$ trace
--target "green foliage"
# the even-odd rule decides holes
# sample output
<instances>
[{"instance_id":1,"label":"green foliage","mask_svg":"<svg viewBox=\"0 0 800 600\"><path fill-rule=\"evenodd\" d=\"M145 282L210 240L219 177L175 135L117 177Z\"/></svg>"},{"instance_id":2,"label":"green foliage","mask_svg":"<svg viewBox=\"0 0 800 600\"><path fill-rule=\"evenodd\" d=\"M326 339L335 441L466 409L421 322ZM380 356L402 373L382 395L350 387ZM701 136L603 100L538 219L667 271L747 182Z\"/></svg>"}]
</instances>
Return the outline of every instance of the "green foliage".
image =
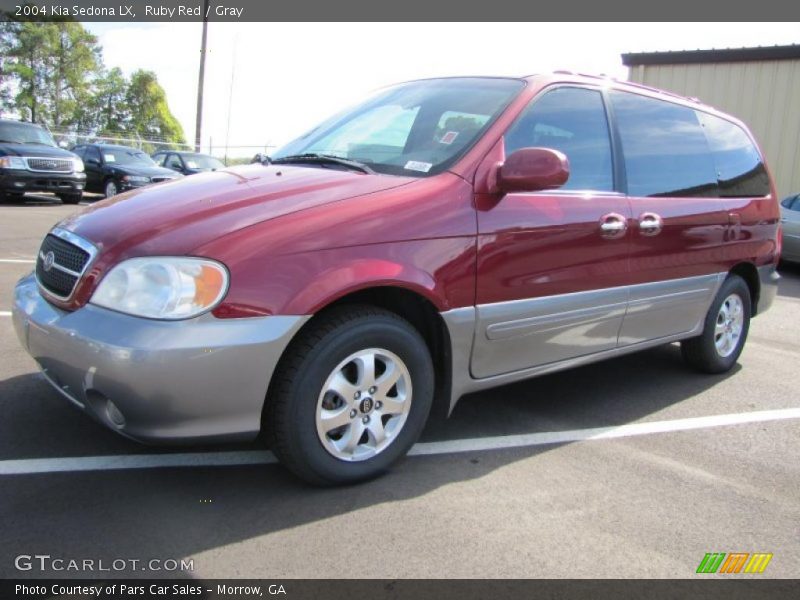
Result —
<instances>
[{"instance_id":1,"label":"green foliage","mask_svg":"<svg viewBox=\"0 0 800 600\"><path fill-rule=\"evenodd\" d=\"M78 22L66 20L45 22L18 22L8 21L0 23L0 114L16 113L22 118L63 131L89 132L97 136L112 135L162 139L173 143L185 142L181 126L169 109L165 92L151 71L136 71L129 82L119 68L105 69L102 60L102 50L96 38Z\"/></svg>"},{"instance_id":2,"label":"green foliage","mask_svg":"<svg viewBox=\"0 0 800 600\"><path fill-rule=\"evenodd\" d=\"M141 137L148 138L160 137L169 142L185 142L184 134L180 124L170 111L168 106L165 92L158 82L155 73L150 71L138 70L132 74L127 90L126 99L130 117L127 127L128 131Z\"/></svg>"}]
</instances>

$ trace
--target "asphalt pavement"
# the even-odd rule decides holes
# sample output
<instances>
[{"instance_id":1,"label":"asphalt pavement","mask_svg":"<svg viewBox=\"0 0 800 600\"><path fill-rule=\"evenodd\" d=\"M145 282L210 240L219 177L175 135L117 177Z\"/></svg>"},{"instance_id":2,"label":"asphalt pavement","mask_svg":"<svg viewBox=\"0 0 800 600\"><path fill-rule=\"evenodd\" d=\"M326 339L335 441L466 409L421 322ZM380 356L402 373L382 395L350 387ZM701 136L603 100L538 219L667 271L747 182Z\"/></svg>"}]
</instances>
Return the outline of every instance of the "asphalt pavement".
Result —
<instances>
[{"instance_id":1,"label":"asphalt pavement","mask_svg":"<svg viewBox=\"0 0 800 600\"><path fill-rule=\"evenodd\" d=\"M437 419L428 426L418 449L384 477L361 485L329 489L308 487L272 461L259 444L170 448L145 447L110 432L73 408L38 375L33 360L20 348L8 315L14 282L30 270L41 239L55 222L80 209L43 196L0 207L0 571L1 577L158 577L361 578L494 577L691 578L708 552L772 552L773 558L761 575L705 575L701 577L799 577L800 568L800 266L786 266L774 308L753 320L748 343L737 366L725 376L698 375L684 367L676 344L464 397L449 420ZM25 567L28 555L68 560L92 560L112 570L103 571ZM174 456L181 467L164 466Z\"/></svg>"}]
</instances>

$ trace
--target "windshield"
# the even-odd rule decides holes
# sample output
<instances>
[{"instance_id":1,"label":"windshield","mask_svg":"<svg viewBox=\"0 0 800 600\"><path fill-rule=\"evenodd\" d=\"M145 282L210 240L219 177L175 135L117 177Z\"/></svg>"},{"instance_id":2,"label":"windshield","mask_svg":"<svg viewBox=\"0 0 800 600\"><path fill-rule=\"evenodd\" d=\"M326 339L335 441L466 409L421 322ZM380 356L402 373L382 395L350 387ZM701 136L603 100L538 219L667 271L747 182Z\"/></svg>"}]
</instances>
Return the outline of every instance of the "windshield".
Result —
<instances>
[{"instance_id":1,"label":"windshield","mask_svg":"<svg viewBox=\"0 0 800 600\"><path fill-rule=\"evenodd\" d=\"M112 164L130 166L155 166L155 162L145 152L131 148L101 148L101 152L105 163Z\"/></svg>"},{"instance_id":2,"label":"windshield","mask_svg":"<svg viewBox=\"0 0 800 600\"><path fill-rule=\"evenodd\" d=\"M524 86L524 81L510 79L472 78L454 78L405 83L382 91L366 102L336 116L278 150L271 157L276 160L303 154L327 155L364 163L378 173L418 176L432 175L444 171L469 149Z\"/></svg>"},{"instance_id":3,"label":"windshield","mask_svg":"<svg viewBox=\"0 0 800 600\"><path fill-rule=\"evenodd\" d=\"M7 143L32 144L55 146L55 143L49 133L43 129L35 125L27 123L4 122L0 122L0 141Z\"/></svg>"},{"instance_id":4,"label":"windshield","mask_svg":"<svg viewBox=\"0 0 800 600\"><path fill-rule=\"evenodd\" d=\"M183 159L187 168L194 169L217 169L224 168L224 164L220 160L213 157L200 154L184 154Z\"/></svg>"}]
</instances>

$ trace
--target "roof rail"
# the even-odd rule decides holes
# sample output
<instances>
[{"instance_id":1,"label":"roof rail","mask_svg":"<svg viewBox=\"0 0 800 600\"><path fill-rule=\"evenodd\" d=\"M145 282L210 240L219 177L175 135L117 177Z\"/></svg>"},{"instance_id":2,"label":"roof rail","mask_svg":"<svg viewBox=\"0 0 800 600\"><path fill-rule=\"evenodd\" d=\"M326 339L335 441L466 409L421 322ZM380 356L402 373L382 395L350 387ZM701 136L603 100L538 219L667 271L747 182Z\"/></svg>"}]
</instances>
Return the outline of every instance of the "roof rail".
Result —
<instances>
[{"instance_id":1,"label":"roof rail","mask_svg":"<svg viewBox=\"0 0 800 600\"><path fill-rule=\"evenodd\" d=\"M696 97L684 96L680 94L639 83L625 80L619 80L615 78L614 81L625 85L661 94L666 95L686 101L688 100L697 104L705 105L706 104Z\"/></svg>"},{"instance_id":2,"label":"roof rail","mask_svg":"<svg viewBox=\"0 0 800 600\"><path fill-rule=\"evenodd\" d=\"M661 94L702 105L709 106L697 97L687 96L635 82L620 79L606 75L600 74L601 75L583 73L560 69L552 72L554 74L560 74L577 76L614 82L645 90L655 93Z\"/></svg>"}]
</instances>

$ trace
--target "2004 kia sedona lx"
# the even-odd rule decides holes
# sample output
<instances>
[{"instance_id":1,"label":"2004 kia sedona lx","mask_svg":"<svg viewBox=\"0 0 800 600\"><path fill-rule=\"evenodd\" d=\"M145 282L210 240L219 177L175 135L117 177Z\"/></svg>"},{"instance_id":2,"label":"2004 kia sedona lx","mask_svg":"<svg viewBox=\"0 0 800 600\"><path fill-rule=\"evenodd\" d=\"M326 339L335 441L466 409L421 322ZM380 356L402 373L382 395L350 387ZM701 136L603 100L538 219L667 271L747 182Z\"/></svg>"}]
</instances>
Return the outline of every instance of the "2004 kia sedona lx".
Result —
<instances>
[{"instance_id":1,"label":"2004 kia sedona lx","mask_svg":"<svg viewBox=\"0 0 800 600\"><path fill-rule=\"evenodd\" d=\"M279 460L300 476L314 483L352 482L378 474L406 453L421 433L435 398L450 410L462 394L678 340L688 364L715 374L730 369L743 349L751 316L768 309L775 295L780 247L779 206L763 157L743 123L698 102L631 84L564 73L526 78L450 78L410 82L385 89L353 109L333 117L279 150L265 163L216 171L135 191L101 202L59 224L43 240L34 272L16 286L13 313L17 335L52 384L66 398L109 427L133 439L149 442L248 439L263 431Z\"/></svg>"}]
</instances>

